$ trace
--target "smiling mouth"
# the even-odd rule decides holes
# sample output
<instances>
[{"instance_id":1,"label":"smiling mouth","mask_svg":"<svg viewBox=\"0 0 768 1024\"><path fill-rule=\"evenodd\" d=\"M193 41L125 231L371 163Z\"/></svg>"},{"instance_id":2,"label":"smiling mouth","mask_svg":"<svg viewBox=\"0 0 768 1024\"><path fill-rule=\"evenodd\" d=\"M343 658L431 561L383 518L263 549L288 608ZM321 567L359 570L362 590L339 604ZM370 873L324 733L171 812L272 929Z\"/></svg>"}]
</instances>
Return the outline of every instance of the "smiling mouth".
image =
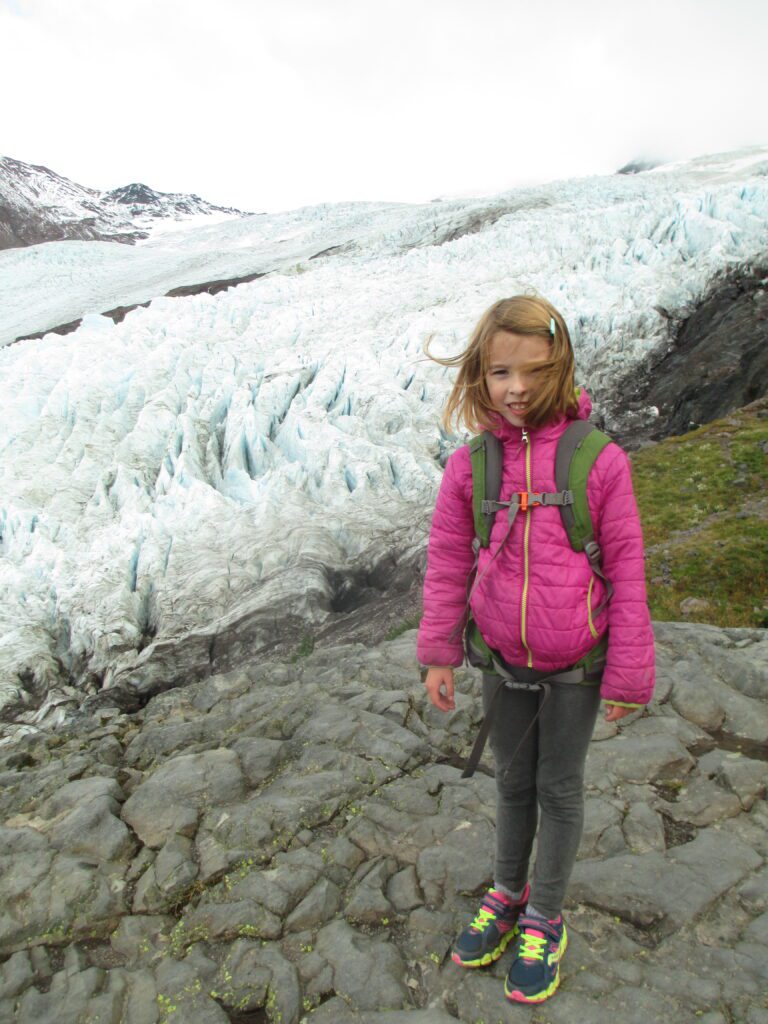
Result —
<instances>
[{"instance_id":1,"label":"smiling mouth","mask_svg":"<svg viewBox=\"0 0 768 1024\"><path fill-rule=\"evenodd\" d=\"M516 412L520 412L525 410L526 406L524 405L516 405L508 402L507 407L510 411Z\"/></svg>"}]
</instances>

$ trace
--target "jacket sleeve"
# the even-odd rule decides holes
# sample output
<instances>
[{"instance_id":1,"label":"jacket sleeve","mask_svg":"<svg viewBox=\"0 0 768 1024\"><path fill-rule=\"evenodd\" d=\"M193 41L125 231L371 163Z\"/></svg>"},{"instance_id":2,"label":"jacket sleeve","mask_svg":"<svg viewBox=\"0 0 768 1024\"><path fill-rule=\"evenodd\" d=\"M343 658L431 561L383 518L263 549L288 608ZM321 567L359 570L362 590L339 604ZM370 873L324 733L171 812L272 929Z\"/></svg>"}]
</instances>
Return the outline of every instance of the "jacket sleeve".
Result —
<instances>
[{"instance_id":1,"label":"jacket sleeve","mask_svg":"<svg viewBox=\"0 0 768 1024\"><path fill-rule=\"evenodd\" d=\"M601 688L601 698L632 706L642 706L651 699L655 683L655 662L654 639L647 601L645 574L645 560L641 526L632 484L630 461L627 454L615 444L610 444L599 456L590 475L588 494L593 520L597 524L596 538L601 547L603 571L615 589L607 610L609 636L607 658Z\"/></svg>"},{"instance_id":2,"label":"jacket sleeve","mask_svg":"<svg viewBox=\"0 0 768 1024\"><path fill-rule=\"evenodd\" d=\"M468 450L465 446L453 453L447 461L433 515L427 553L427 566L423 591L423 615L418 632L417 657L421 665L460 666L464 658L462 635L467 597L467 583L474 561L472 542L474 538L474 523L471 498L471 471Z\"/></svg>"}]
</instances>

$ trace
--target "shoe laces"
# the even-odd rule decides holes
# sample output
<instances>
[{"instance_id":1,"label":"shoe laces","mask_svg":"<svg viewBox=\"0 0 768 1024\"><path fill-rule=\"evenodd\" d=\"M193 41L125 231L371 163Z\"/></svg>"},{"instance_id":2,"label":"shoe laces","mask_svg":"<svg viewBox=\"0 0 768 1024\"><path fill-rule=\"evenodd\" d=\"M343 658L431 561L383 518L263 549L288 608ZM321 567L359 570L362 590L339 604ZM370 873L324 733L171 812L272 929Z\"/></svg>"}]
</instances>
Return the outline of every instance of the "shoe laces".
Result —
<instances>
[{"instance_id":1,"label":"shoe laces","mask_svg":"<svg viewBox=\"0 0 768 1024\"><path fill-rule=\"evenodd\" d=\"M543 934L534 930L526 930L521 933L521 942L519 955L524 959L533 960L543 960L544 947L546 947L547 941Z\"/></svg>"},{"instance_id":2,"label":"shoe laces","mask_svg":"<svg viewBox=\"0 0 768 1024\"><path fill-rule=\"evenodd\" d=\"M534 960L543 960L544 951L547 944L547 935L556 945L561 941L560 918L557 924L551 921L523 916L518 922L521 926L520 939L520 955L523 959Z\"/></svg>"}]
</instances>

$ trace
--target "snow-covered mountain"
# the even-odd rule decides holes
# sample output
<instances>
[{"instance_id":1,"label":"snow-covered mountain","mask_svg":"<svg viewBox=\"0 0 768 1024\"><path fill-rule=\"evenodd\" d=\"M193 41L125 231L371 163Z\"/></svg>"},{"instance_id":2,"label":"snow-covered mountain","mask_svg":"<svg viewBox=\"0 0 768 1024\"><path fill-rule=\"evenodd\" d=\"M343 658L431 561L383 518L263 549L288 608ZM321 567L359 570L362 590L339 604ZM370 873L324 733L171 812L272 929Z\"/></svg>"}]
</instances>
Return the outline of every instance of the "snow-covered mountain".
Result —
<instances>
[{"instance_id":1,"label":"snow-covered mountain","mask_svg":"<svg viewBox=\"0 0 768 1024\"><path fill-rule=\"evenodd\" d=\"M142 184L132 184L109 191L100 191L77 184L43 166L32 165L9 157L0 157L0 250L31 245L53 240L99 240L133 244L152 235L193 223L209 223L246 215L240 210L212 205L194 195L159 193Z\"/></svg>"},{"instance_id":2,"label":"snow-covered mountain","mask_svg":"<svg viewBox=\"0 0 768 1024\"><path fill-rule=\"evenodd\" d=\"M633 409L616 381L653 381L675 350L680 329L731 275L751 275L745 344L767 351L759 269L768 267L768 146L633 173L562 181L488 197L418 204L345 202L239 219L148 240L139 246L63 241L0 252L0 402L0 703L26 728L54 720L89 694L110 686L135 698L263 656L278 643L318 632L413 570L423 550L442 462L461 437L443 434L437 420L450 385L450 372L422 357L426 338L439 353L461 350L480 313L500 297L535 288L560 308L571 328L580 375L611 430L629 415L646 428L666 411L653 406L653 392L638 391ZM13 343L13 339L79 320L75 331ZM692 375L703 380L695 339L687 338ZM100 313L135 306L123 319Z\"/></svg>"}]
</instances>

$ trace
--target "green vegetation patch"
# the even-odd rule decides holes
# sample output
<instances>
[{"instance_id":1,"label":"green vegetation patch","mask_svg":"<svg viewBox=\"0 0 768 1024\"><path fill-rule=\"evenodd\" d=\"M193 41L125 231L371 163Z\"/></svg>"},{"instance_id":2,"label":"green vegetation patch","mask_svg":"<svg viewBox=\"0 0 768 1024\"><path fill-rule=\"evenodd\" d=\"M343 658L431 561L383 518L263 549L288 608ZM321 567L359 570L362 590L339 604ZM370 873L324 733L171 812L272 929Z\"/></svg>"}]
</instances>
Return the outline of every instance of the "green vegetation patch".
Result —
<instances>
[{"instance_id":1,"label":"green vegetation patch","mask_svg":"<svg viewBox=\"0 0 768 1024\"><path fill-rule=\"evenodd\" d=\"M684 435L670 438L631 455L634 486L640 511L647 556L646 571L650 609L653 619L703 621L722 626L768 626L768 405L766 400ZM709 603L684 615L680 604L688 598L696 598Z\"/></svg>"},{"instance_id":2,"label":"green vegetation patch","mask_svg":"<svg viewBox=\"0 0 768 1024\"><path fill-rule=\"evenodd\" d=\"M385 639L388 641L394 640L404 633L419 626L420 620L420 616L416 616L403 620L402 622L390 628L386 635Z\"/></svg>"}]
</instances>

